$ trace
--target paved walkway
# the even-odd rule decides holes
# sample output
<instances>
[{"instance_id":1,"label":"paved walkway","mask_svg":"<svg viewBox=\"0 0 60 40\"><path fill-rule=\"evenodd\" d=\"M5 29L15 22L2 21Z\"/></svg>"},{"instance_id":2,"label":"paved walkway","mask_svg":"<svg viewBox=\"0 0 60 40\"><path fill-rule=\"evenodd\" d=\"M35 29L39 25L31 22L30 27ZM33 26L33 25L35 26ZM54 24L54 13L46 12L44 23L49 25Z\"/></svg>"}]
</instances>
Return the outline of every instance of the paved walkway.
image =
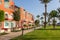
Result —
<instances>
[{"instance_id":1,"label":"paved walkway","mask_svg":"<svg viewBox=\"0 0 60 40\"><path fill-rule=\"evenodd\" d=\"M18 32L12 32L8 34L0 36L0 40L8 40L18 36L22 34L22 31ZM30 29L28 30L24 30L24 34L28 33L29 32L34 31L34 29Z\"/></svg>"}]
</instances>

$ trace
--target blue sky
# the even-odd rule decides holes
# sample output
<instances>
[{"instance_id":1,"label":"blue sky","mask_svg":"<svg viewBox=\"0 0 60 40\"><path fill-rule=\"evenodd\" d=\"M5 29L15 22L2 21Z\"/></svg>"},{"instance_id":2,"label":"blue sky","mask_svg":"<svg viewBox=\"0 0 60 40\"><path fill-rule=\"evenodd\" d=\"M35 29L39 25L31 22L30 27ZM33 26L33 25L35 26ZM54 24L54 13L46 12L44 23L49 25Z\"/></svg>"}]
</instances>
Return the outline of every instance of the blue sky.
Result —
<instances>
[{"instance_id":1,"label":"blue sky","mask_svg":"<svg viewBox=\"0 0 60 40\"><path fill-rule=\"evenodd\" d=\"M44 11L44 4L43 4L38 0L14 0L15 4L16 5L20 7L24 7L22 8L27 9L25 10L33 14L35 18L37 14L38 15L42 16L42 14ZM56 10L59 6L60 8L60 5L59 0L53 0L49 3L48 4L48 9L47 7L48 13L52 10Z\"/></svg>"}]
</instances>

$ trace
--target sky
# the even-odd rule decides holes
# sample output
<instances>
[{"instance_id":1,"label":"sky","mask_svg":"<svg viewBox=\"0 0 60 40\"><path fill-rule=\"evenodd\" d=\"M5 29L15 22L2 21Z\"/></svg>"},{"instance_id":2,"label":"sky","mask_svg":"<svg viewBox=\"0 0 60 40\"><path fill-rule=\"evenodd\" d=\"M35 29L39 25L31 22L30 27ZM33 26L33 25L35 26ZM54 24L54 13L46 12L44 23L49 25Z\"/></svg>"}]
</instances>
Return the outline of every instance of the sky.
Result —
<instances>
[{"instance_id":1,"label":"sky","mask_svg":"<svg viewBox=\"0 0 60 40\"><path fill-rule=\"evenodd\" d=\"M43 4L38 0L14 0L15 4L16 5L20 7L22 7L27 11L34 15L35 19L37 15L43 16L44 8L44 4ZM48 2L47 9L48 13L52 10L58 10L56 9L60 7L60 5L59 0L52 0L52 2L51 0L49 4Z\"/></svg>"}]
</instances>

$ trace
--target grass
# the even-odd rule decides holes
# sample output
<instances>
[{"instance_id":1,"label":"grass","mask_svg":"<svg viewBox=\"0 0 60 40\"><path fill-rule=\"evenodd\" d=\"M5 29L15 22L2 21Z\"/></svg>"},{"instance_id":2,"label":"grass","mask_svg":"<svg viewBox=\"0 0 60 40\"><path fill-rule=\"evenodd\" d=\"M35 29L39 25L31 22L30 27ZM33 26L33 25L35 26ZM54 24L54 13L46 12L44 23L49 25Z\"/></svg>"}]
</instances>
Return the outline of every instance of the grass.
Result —
<instances>
[{"instance_id":1,"label":"grass","mask_svg":"<svg viewBox=\"0 0 60 40\"><path fill-rule=\"evenodd\" d=\"M19 36L12 39L10 40L60 40L60 30L35 30L35 31L28 33L27 34L23 36Z\"/></svg>"},{"instance_id":2,"label":"grass","mask_svg":"<svg viewBox=\"0 0 60 40\"><path fill-rule=\"evenodd\" d=\"M53 26L47 26L46 29L53 29ZM60 26L55 26L56 29L60 29ZM40 29L44 29L44 25L43 27Z\"/></svg>"},{"instance_id":3,"label":"grass","mask_svg":"<svg viewBox=\"0 0 60 40\"><path fill-rule=\"evenodd\" d=\"M7 33L3 32L5 33L0 33L0 36L3 35L9 34Z\"/></svg>"}]
</instances>

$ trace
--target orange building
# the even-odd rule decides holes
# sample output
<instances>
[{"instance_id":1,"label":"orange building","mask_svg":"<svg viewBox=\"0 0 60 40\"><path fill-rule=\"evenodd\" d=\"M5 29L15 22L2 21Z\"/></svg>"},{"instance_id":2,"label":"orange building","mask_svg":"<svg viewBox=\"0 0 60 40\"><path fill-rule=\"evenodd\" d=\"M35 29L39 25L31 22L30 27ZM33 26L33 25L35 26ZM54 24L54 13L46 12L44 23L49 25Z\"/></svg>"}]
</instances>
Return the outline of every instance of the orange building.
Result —
<instances>
[{"instance_id":1,"label":"orange building","mask_svg":"<svg viewBox=\"0 0 60 40\"><path fill-rule=\"evenodd\" d=\"M33 24L34 23L34 19L32 14L26 11L24 8L20 7L20 25L22 21L23 23L21 24L25 24L29 25L29 23ZM27 27L29 27L28 25Z\"/></svg>"},{"instance_id":2,"label":"orange building","mask_svg":"<svg viewBox=\"0 0 60 40\"><path fill-rule=\"evenodd\" d=\"M35 22L34 21L33 15L26 11L24 8L15 6L13 0L0 0L0 10L3 10L5 13L5 19L3 23L2 21L2 26L0 27L3 33L4 30L12 31L11 30L12 27L16 27L16 23L17 22L13 21L13 13L15 10L15 8L20 8L20 22L19 23L21 28L21 24L22 25L26 23L27 24ZM24 23L21 23L22 22Z\"/></svg>"},{"instance_id":3,"label":"orange building","mask_svg":"<svg viewBox=\"0 0 60 40\"><path fill-rule=\"evenodd\" d=\"M14 21L12 21L13 19L13 13L12 13L14 10L14 4L13 0L0 0L0 10L3 10L5 13L5 19L3 23L2 21L2 26L0 28L1 28L1 32L5 31L4 30L10 31L11 27L16 25L11 25L14 24ZM7 30L7 29L8 29L9 30Z\"/></svg>"}]
</instances>

